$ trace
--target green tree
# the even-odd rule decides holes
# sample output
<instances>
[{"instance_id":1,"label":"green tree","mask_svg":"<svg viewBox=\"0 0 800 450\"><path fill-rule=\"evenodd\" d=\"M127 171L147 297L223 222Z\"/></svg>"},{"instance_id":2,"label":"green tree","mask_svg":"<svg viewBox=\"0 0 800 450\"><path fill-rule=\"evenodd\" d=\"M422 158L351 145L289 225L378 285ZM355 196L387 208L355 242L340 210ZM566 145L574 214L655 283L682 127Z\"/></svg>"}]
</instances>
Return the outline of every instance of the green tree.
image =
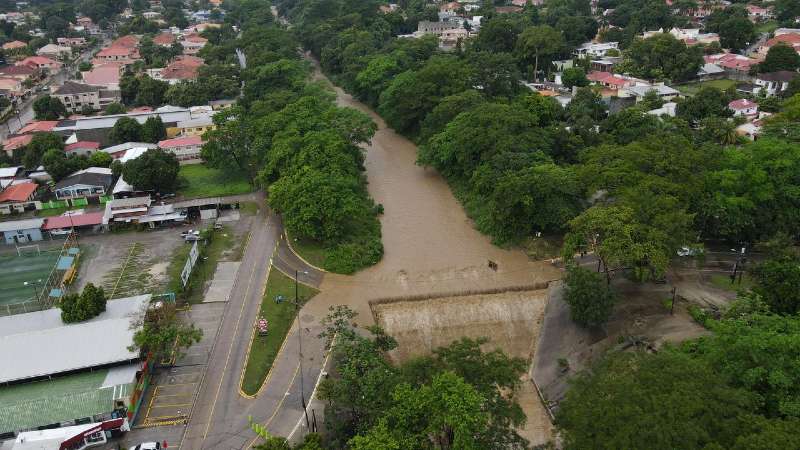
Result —
<instances>
[{"instance_id":1,"label":"green tree","mask_svg":"<svg viewBox=\"0 0 800 450\"><path fill-rule=\"evenodd\" d=\"M95 287L92 283L88 283L80 294L71 294L64 297L60 302L61 312L61 318L64 323L73 323L86 321L97 316L106 310L106 297L102 288Z\"/></svg>"},{"instance_id":2,"label":"green tree","mask_svg":"<svg viewBox=\"0 0 800 450\"><path fill-rule=\"evenodd\" d=\"M53 179L53 180L57 182L75 172L76 171L81 169L78 158L66 156L63 151L56 149L51 149L46 151L42 158L42 164L47 172Z\"/></svg>"},{"instance_id":3,"label":"green tree","mask_svg":"<svg viewBox=\"0 0 800 450\"><path fill-rule=\"evenodd\" d=\"M756 282L754 289L766 302L772 311L779 314L793 315L800 312L800 292L797 288L800 284L800 261L794 256L785 256L768 260L755 266L751 272Z\"/></svg>"},{"instance_id":4,"label":"green tree","mask_svg":"<svg viewBox=\"0 0 800 450\"><path fill-rule=\"evenodd\" d=\"M774 4L774 10L777 20L783 25L790 26L797 17L800 16L800 4L792 0L776 0Z\"/></svg>"},{"instance_id":5,"label":"green tree","mask_svg":"<svg viewBox=\"0 0 800 450\"><path fill-rule=\"evenodd\" d=\"M685 43L666 33L662 33L647 39L637 39L624 51L624 58L619 70L623 72L629 72L635 76L650 79L668 79L674 82L685 81L694 78L703 63L702 50L697 46L688 47Z\"/></svg>"},{"instance_id":6,"label":"green tree","mask_svg":"<svg viewBox=\"0 0 800 450\"><path fill-rule=\"evenodd\" d=\"M578 251L592 251L600 260L609 285L612 273L625 268L631 269L638 280L659 279L664 273L669 262L671 253L665 244L663 234L655 233L647 226L637 221L633 209L626 206L593 206L571 221L569 231L565 238L563 253L564 259L570 261Z\"/></svg>"},{"instance_id":7,"label":"green tree","mask_svg":"<svg viewBox=\"0 0 800 450\"><path fill-rule=\"evenodd\" d=\"M474 70L474 84L481 87L483 93L490 97L513 97L520 92L521 86L519 82L521 76L513 56L509 53L499 53L477 52L470 55L470 62Z\"/></svg>"},{"instance_id":8,"label":"green tree","mask_svg":"<svg viewBox=\"0 0 800 450\"><path fill-rule=\"evenodd\" d=\"M727 106L731 99L722 91L713 87L703 87L693 96L685 99L679 102L676 108L676 115L692 123L695 123L705 118L713 116L720 117L729 117L733 114Z\"/></svg>"},{"instance_id":9,"label":"green tree","mask_svg":"<svg viewBox=\"0 0 800 450\"><path fill-rule=\"evenodd\" d=\"M154 117L149 117L142 126L141 130L140 137L143 142L156 143L167 138L166 128L163 122L159 116Z\"/></svg>"},{"instance_id":10,"label":"green tree","mask_svg":"<svg viewBox=\"0 0 800 450\"><path fill-rule=\"evenodd\" d=\"M183 350L200 341L203 334L202 329L195 327L193 323L188 325L181 323L173 303L163 302L157 307L149 309L132 324L132 328L137 329L133 336L133 344L127 348L131 351L139 351L144 355L148 355L155 361L161 362L171 360L175 360L179 358Z\"/></svg>"},{"instance_id":11,"label":"green tree","mask_svg":"<svg viewBox=\"0 0 800 450\"><path fill-rule=\"evenodd\" d=\"M63 153L64 143L62 137L54 133L35 133L31 141L26 147L22 157L22 162L26 168L33 169L39 166L44 155L48 150L57 150Z\"/></svg>"},{"instance_id":12,"label":"green tree","mask_svg":"<svg viewBox=\"0 0 800 450\"><path fill-rule=\"evenodd\" d=\"M564 69L562 76L562 82L565 87L571 88L574 86L580 87L584 87L589 85L589 81L586 76L585 72L582 68L578 67Z\"/></svg>"},{"instance_id":13,"label":"green tree","mask_svg":"<svg viewBox=\"0 0 800 450\"><path fill-rule=\"evenodd\" d=\"M800 350L800 318L796 316L783 316L759 313L741 317L711 322L713 334L686 345L686 351L707 362L724 376L734 388L742 388L757 394L763 400L759 407L752 410L760 412L769 418L779 417L796 419L800 418L800 368L797 364L797 355Z\"/></svg>"},{"instance_id":14,"label":"green tree","mask_svg":"<svg viewBox=\"0 0 800 450\"><path fill-rule=\"evenodd\" d=\"M597 449L644 448L656 450L683 448L731 448L738 437L748 429L752 414L758 404L757 396L745 390L728 386L724 378L713 371L711 365L675 351L662 349L658 354L634 353L612 353L590 371L578 375L561 403L556 422L564 440L565 449Z\"/></svg>"},{"instance_id":15,"label":"green tree","mask_svg":"<svg viewBox=\"0 0 800 450\"><path fill-rule=\"evenodd\" d=\"M377 425L364 434L354 437L350 442L350 447L357 450L365 450L379 448L420 448L477 450L483 448L477 437L488 429L489 417L484 408L485 399L460 377L451 372L444 372L435 376L430 384L416 387L406 384L398 385L392 393L393 404L380 420Z\"/></svg>"},{"instance_id":16,"label":"green tree","mask_svg":"<svg viewBox=\"0 0 800 450\"><path fill-rule=\"evenodd\" d=\"M120 117L115 123L109 135L110 140L115 144L118 144L128 142L137 142L141 141L142 131L142 125L136 120L130 117Z\"/></svg>"},{"instance_id":17,"label":"green tree","mask_svg":"<svg viewBox=\"0 0 800 450\"><path fill-rule=\"evenodd\" d=\"M764 60L758 66L759 73L767 73L781 71L796 71L800 66L800 56L794 48L783 43L780 43L770 48Z\"/></svg>"},{"instance_id":18,"label":"green tree","mask_svg":"<svg viewBox=\"0 0 800 450\"><path fill-rule=\"evenodd\" d=\"M750 43L754 42L756 36L754 23L747 17L732 17L724 22L721 26L718 32L720 37L720 45L725 48L735 51L739 51L745 49Z\"/></svg>"},{"instance_id":19,"label":"green tree","mask_svg":"<svg viewBox=\"0 0 800 450\"><path fill-rule=\"evenodd\" d=\"M134 102L138 107L144 105L154 107L158 107L162 105L164 100L164 97L169 87L169 83L159 80L153 79L146 75L139 78L137 93Z\"/></svg>"},{"instance_id":20,"label":"green tree","mask_svg":"<svg viewBox=\"0 0 800 450\"><path fill-rule=\"evenodd\" d=\"M79 71L82 72L86 72L91 70L92 69L92 65L90 62L86 61L81 61L81 62L78 66Z\"/></svg>"},{"instance_id":21,"label":"green tree","mask_svg":"<svg viewBox=\"0 0 800 450\"><path fill-rule=\"evenodd\" d=\"M548 66L554 57L558 55L562 50L564 46L564 40L561 34L550 26L543 25L541 26L536 26L525 29L519 36L516 45L515 51L521 62L528 66L532 66L529 77L535 80L539 80L539 75L540 61L542 66Z\"/></svg>"},{"instance_id":22,"label":"green tree","mask_svg":"<svg viewBox=\"0 0 800 450\"><path fill-rule=\"evenodd\" d=\"M573 321L585 327L595 327L604 325L610 317L617 299L616 295L604 281L600 274L578 266L572 266L567 269L567 274L565 278L564 299L570 306L570 314Z\"/></svg>"},{"instance_id":23,"label":"green tree","mask_svg":"<svg viewBox=\"0 0 800 450\"><path fill-rule=\"evenodd\" d=\"M424 119L421 126L420 138L420 142L425 143L434 135L444 130L448 123L461 113L472 109L486 101L484 96L476 90L470 89L443 98Z\"/></svg>"},{"instance_id":24,"label":"green tree","mask_svg":"<svg viewBox=\"0 0 800 450\"><path fill-rule=\"evenodd\" d=\"M123 114L127 112L125 106L117 102L113 102L108 105L105 109L103 115L110 115Z\"/></svg>"},{"instance_id":25,"label":"green tree","mask_svg":"<svg viewBox=\"0 0 800 450\"><path fill-rule=\"evenodd\" d=\"M178 161L174 154L165 151L160 149L150 149L137 158L128 161L123 165L122 174L126 182L130 183L137 190L149 191L151 190L157 193L167 193L174 192L177 186L178 174L180 166Z\"/></svg>"},{"instance_id":26,"label":"green tree","mask_svg":"<svg viewBox=\"0 0 800 450\"><path fill-rule=\"evenodd\" d=\"M66 117L67 113L66 107L63 104L59 99L48 95L41 96L34 101L33 108L36 120L56 120L62 117Z\"/></svg>"},{"instance_id":27,"label":"green tree","mask_svg":"<svg viewBox=\"0 0 800 450\"><path fill-rule=\"evenodd\" d=\"M252 185L262 164L262 155L254 140L254 132L251 124L245 114L245 110L238 107L232 107L222 112L215 114L213 120L216 126L214 130L207 132L206 139L201 151L202 158L212 167L245 175Z\"/></svg>"},{"instance_id":28,"label":"green tree","mask_svg":"<svg viewBox=\"0 0 800 450\"><path fill-rule=\"evenodd\" d=\"M110 154L102 151L98 151L91 154L88 159L88 163L90 167L103 167L107 168L111 166L113 159Z\"/></svg>"}]
</instances>

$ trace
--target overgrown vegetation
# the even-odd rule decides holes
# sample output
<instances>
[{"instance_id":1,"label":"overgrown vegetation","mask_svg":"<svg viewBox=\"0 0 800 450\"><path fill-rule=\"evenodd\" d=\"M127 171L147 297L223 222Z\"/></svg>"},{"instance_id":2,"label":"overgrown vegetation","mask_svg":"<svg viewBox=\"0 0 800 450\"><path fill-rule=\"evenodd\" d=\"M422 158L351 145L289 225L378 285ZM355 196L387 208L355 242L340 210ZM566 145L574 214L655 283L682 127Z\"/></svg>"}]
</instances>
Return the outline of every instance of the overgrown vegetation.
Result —
<instances>
[{"instance_id":1,"label":"overgrown vegetation","mask_svg":"<svg viewBox=\"0 0 800 450\"><path fill-rule=\"evenodd\" d=\"M262 2L242 2L232 6L231 14L239 18L243 33L235 40L220 39L218 48L205 51L210 58L228 60L229 56L216 50L239 48L246 54L248 69L242 73L244 82L243 96L236 106L214 116L216 129L208 133L201 155L211 167L245 176L253 184L260 184L268 188L270 206L283 215L284 224L293 236L318 242L325 250L325 269L349 274L379 261L383 252L377 215L379 210L367 193L361 144L369 142L377 127L365 114L352 109L336 107L332 93L322 85L309 81L310 67L296 52L298 43L291 34L277 25Z\"/></svg>"},{"instance_id":2,"label":"overgrown vegetation","mask_svg":"<svg viewBox=\"0 0 800 450\"><path fill-rule=\"evenodd\" d=\"M252 187L248 182L246 178L237 173L232 173L219 169L215 169L203 164L190 164L181 166L178 175L179 182L177 193L183 197L188 198L195 198L212 197L244 194L252 191Z\"/></svg>"}]
</instances>

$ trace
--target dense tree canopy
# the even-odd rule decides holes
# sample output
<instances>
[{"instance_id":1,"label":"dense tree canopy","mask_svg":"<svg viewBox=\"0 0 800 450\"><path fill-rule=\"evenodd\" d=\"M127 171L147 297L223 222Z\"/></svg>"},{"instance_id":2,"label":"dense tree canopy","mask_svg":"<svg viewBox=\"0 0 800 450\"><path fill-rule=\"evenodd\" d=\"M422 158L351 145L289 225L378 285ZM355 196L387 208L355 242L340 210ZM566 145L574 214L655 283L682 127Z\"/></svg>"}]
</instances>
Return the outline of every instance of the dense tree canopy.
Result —
<instances>
[{"instance_id":1,"label":"dense tree canopy","mask_svg":"<svg viewBox=\"0 0 800 450\"><path fill-rule=\"evenodd\" d=\"M132 185L135 189L143 191L153 191L157 193L168 193L173 192L177 187L179 164L174 154L165 151L160 149L150 149L137 158L127 161L123 166L122 175L127 182Z\"/></svg>"}]
</instances>

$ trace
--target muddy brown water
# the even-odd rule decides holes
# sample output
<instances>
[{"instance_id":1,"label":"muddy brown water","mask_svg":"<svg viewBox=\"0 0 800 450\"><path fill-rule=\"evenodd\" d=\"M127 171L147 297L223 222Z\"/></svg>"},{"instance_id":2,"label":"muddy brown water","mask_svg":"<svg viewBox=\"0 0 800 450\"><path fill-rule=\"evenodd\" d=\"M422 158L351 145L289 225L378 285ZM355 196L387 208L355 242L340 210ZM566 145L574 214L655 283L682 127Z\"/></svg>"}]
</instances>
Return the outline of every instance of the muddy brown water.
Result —
<instances>
[{"instance_id":1,"label":"muddy brown water","mask_svg":"<svg viewBox=\"0 0 800 450\"><path fill-rule=\"evenodd\" d=\"M531 262L522 251L502 249L492 244L489 238L477 231L445 181L436 171L416 165L417 148L415 144L388 127L381 117L338 87L334 87L338 106L355 108L369 115L378 124L378 130L369 145L364 146L369 194L384 207L384 214L380 217L385 255L379 263L352 276L326 274L320 293L308 306L308 312L314 315L325 314L329 305L348 304L358 312L360 325L373 323L367 303L368 299L525 285L559 278L558 270L545 262ZM488 260L497 262L497 271L488 267ZM326 80L317 67L314 78Z\"/></svg>"}]
</instances>

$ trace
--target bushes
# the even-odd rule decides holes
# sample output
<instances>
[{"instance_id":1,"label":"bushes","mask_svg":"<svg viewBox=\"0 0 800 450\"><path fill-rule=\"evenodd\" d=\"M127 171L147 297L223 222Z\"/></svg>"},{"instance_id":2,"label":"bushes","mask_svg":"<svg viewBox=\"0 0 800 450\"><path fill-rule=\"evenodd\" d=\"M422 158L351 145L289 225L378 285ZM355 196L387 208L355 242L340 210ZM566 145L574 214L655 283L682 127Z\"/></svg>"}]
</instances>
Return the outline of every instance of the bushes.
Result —
<instances>
[{"instance_id":1,"label":"bushes","mask_svg":"<svg viewBox=\"0 0 800 450\"><path fill-rule=\"evenodd\" d=\"M106 310L106 297L103 289L96 287L91 283L88 283L81 294L71 294L64 297L60 302L61 310L61 318L64 323L73 323L86 321L97 316Z\"/></svg>"},{"instance_id":2,"label":"bushes","mask_svg":"<svg viewBox=\"0 0 800 450\"><path fill-rule=\"evenodd\" d=\"M616 296L605 282L601 274L576 266L567 268L567 275L565 281L565 290L564 299L570 306L570 315L574 322L586 327L602 325L607 322L613 310L613 306L616 301Z\"/></svg>"}]
</instances>

